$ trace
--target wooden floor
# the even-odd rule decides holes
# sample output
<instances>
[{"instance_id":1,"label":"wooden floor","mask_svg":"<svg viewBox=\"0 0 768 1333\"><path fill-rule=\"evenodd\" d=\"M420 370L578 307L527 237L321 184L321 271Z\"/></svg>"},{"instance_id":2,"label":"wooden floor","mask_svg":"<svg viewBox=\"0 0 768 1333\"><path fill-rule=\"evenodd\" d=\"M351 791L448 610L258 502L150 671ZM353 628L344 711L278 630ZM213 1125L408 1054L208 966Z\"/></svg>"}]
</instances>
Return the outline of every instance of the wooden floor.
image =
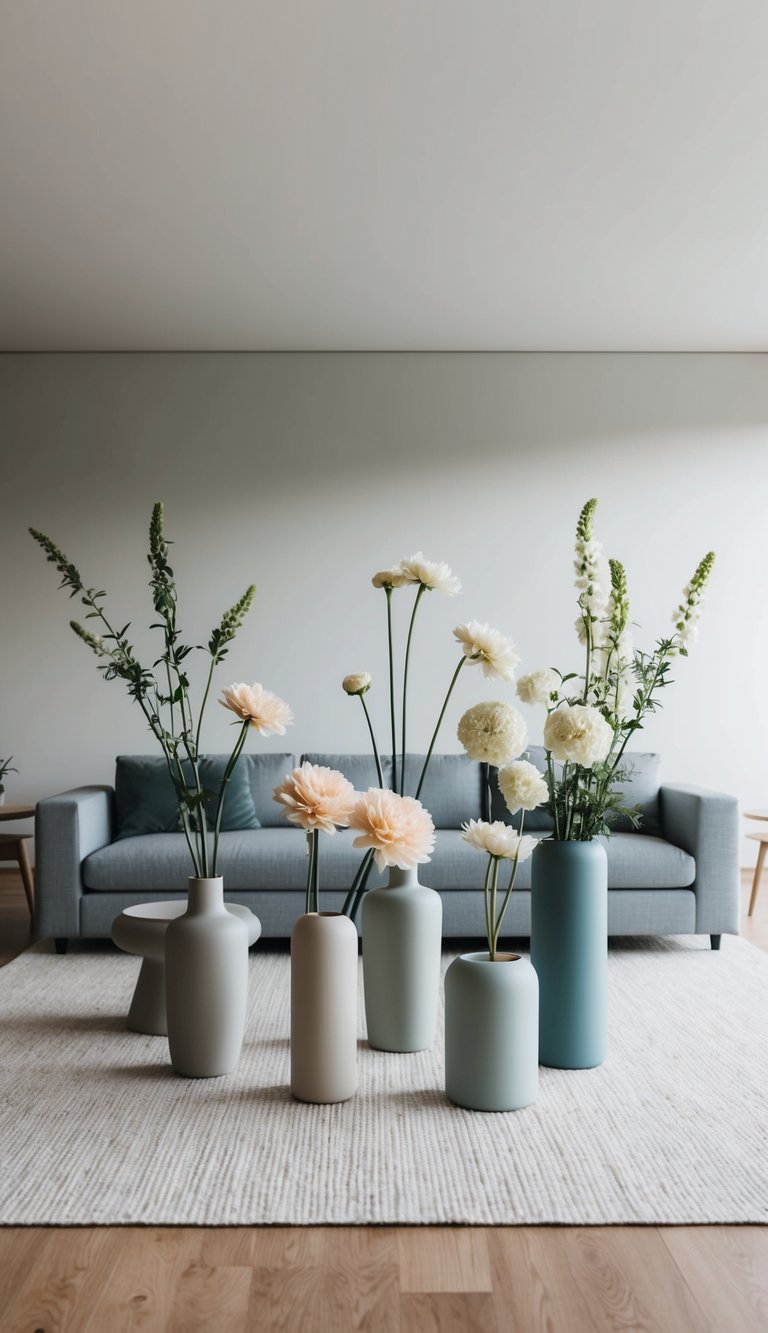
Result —
<instances>
[{"instance_id":1,"label":"wooden floor","mask_svg":"<svg viewBox=\"0 0 768 1333\"><path fill-rule=\"evenodd\" d=\"M191 1333L337 1333L360 1330L381 1333L661 1333L764 1333L768 1326L768 1227L712 1227L322 1228L0 1228L0 1333L122 1333L126 1331ZM0 878L0 962L7 962L29 943L21 883L4 874ZM768 952L768 879L753 920L744 922L744 934Z\"/></svg>"}]
</instances>

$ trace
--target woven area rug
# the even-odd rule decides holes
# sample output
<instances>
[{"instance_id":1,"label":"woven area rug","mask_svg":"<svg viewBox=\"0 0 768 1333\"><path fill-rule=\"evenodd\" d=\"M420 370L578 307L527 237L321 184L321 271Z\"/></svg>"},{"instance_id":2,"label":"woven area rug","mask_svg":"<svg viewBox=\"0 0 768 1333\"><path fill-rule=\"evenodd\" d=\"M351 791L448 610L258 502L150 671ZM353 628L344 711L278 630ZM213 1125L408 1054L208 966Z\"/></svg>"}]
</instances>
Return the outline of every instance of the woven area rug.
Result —
<instances>
[{"instance_id":1,"label":"woven area rug","mask_svg":"<svg viewBox=\"0 0 768 1333\"><path fill-rule=\"evenodd\" d=\"M428 1053L400 1056L372 1052L360 1041L358 1095L343 1106L313 1107L293 1102L287 1089L289 964L286 955L257 949L251 959L250 1021L240 1066L229 1078L191 1082L172 1075L164 1039L129 1034L123 1025L139 961L110 951L51 956L40 945L0 971L0 1222L7 1224L630 1223L768 1222L768 958L741 940L724 937L721 953L712 953L703 940L630 942L610 949L611 1030L609 1059L598 1071L542 1071L538 1105L514 1114L478 1114L452 1108L442 1092L442 1040Z\"/></svg>"}]
</instances>

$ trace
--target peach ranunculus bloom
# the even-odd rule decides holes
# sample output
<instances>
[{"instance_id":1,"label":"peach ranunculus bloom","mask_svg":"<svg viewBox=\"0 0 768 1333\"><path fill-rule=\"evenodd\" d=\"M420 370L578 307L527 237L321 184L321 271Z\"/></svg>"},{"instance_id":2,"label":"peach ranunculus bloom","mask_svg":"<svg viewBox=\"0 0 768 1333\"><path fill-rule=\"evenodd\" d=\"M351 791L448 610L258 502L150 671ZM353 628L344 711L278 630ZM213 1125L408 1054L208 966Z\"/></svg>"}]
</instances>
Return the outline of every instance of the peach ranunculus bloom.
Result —
<instances>
[{"instance_id":1,"label":"peach ranunculus bloom","mask_svg":"<svg viewBox=\"0 0 768 1333\"><path fill-rule=\"evenodd\" d=\"M338 770L306 761L285 777L282 783L273 789L273 797L283 808L287 820L308 832L317 829L333 835L338 827L347 827L357 794L352 784Z\"/></svg>"},{"instance_id":2,"label":"peach ranunculus bloom","mask_svg":"<svg viewBox=\"0 0 768 1333\"><path fill-rule=\"evenodd\" d=\"M293 722L293 714L289 706L277 695L267 690L259 682L248 685L244 683L236 683L223 690L219 702L243 721L247 721L262 735L285 735L286 727Z\"/></svg>"},{"instance_id":3,"label":"peach ranunculus bloom","mask_svg":"<svg viewBox=\"0 0 768 1333\"><path fill-rule=\"evenodd\" d=\"M349 821L350 827L360 832L353 845L357 847L374 849L376 864L380 870L392 866L407 869L428 862L435 845L434 825L431 816L421 802L386 789L370 788L367 792L359 794Z\"/></svg>"}]
</instances>

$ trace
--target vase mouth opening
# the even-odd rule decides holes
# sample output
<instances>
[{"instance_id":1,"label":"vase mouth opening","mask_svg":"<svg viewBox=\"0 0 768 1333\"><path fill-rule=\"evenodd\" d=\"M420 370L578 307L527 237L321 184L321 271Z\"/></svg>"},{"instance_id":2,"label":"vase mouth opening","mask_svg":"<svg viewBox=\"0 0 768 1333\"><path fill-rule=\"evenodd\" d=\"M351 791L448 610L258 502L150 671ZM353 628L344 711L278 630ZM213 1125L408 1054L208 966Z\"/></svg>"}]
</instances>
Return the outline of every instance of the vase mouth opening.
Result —
<instances>
[{"instance_id":1,"label":"vase mouth opening","mask_svg":"<svg viewBox=\"0 0 768 1333\"><path fill-rule=\"evenodd\" d=\"M313 911L303 914L307 916L326 918L337 918L345 914L338 911Z\"/></svg>"},{"instance_id":2,"label":"vase mouth opening","mask_svg":"<svg viewBox=\"0 0 768 1333\"><path fill-rule=\"evenodd\" d=\"M498 952L495 957L491 957L490 952L486 951L465 954L459 955L464 960L473 963L489 964L506 963L511 963L522 960L522 955L510 952Z\"/></svg>"}]
</instances>

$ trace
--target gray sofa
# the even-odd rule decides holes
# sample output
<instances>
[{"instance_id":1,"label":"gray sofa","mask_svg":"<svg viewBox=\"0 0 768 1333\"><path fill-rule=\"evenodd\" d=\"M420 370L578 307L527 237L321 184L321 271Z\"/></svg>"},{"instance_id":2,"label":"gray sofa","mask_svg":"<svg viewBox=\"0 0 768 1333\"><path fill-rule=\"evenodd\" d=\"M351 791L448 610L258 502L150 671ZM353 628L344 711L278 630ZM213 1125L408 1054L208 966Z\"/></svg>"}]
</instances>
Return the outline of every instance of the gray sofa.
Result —
<instances>
[{"instance_id":1,"label":"gray sofa","mask_svg":"<svg viewBox=\"0 0 768 1333\"><path fill-rule=\"evenodd\" d=\"M633 754L633 773L624 791L627 801L644 812L642 832L621 828L607 840L610 935L708 934L717 948L722 933L739 933L738 824L736 798L682 785L659 785L657 755ZM36 929L39 937L56 939L58 947L77 937L108 937L113 919L128 905L159 898L182 896L191 867L183 834L164 830L121 836L124 828L135 829L125 800L135 799L135 773L130 764L162 763L160 760L119 759L116 787L83 787L40 801L36 816ZM305 902L306 836L285 823L271 789L296 762L295 755L248 754L243 759L255 826L221 833L220 868L228 898L249 906L261 918L265 938L287 937ZM495 772L457 755L434 756L421 797L437 826L436 850L421 879L442 894L446 937L480 936L484 928L481 895L486 859L462 841L460 823L471 818L509 818L495 786ZM361 855L347 830L321 839L321 889L326 910L339 910ZM521 865L505 924L505 935L524 937L530 933L530 861ZM373 763L366 755L309 755L306 758L342 769L359 790L378 785ZM526 818L526 831L546 837L549 825L544 811ZM412 787L421 768L421 756L408 756L407 773ZM126 773L134 775L134 794L125 797ZM532 760L542 766L543 752L530 750ZM372 874L370 887L384 881ZM390 770L384 759L386 783Z\"/></svg>"}]
</instances>

